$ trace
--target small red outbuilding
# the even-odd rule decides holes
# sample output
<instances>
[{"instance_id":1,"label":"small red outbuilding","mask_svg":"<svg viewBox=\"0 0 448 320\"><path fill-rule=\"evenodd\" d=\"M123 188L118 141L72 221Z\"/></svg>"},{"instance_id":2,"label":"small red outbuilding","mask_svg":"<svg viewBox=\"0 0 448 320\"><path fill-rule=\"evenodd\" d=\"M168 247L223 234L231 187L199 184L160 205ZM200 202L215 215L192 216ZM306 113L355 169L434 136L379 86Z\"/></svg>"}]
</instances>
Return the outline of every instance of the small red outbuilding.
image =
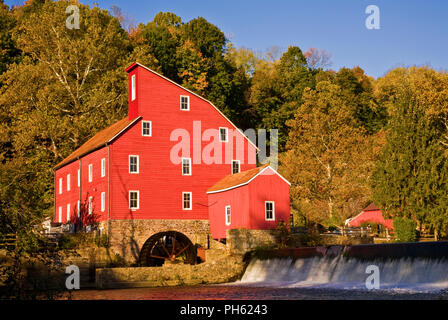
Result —
<instances>
[{"instance_id":1,"label":"small red outbuilding","mask_svg":"<svg viewBox=\"0 0 448 320\"><path fill-rule=\"evenodd\" d=\"M279 221L288 222L290 215L289 182L270 166L266 165L235 174L228 175L207 190L208 197L210 230L213 239L222 239L226 238L226 230L231 229L242 228L260 230L267 230L276 227Z\"/></svg>"},{"instance_id":2,"label":"small red outbuilding","mask_svg":"<svg viewBox=\"0 0 448 320\"><path fill-rule=\"evenodd\" d=\"M346 221L346 225L353 227L360 227L362 223L367 222L372 222L383 225L386 229L393 230L393 219L384 219L383 215L380 209L373 203L372 203L364 209L361 213L354 217Z\"/></svg>"}]
</instances>

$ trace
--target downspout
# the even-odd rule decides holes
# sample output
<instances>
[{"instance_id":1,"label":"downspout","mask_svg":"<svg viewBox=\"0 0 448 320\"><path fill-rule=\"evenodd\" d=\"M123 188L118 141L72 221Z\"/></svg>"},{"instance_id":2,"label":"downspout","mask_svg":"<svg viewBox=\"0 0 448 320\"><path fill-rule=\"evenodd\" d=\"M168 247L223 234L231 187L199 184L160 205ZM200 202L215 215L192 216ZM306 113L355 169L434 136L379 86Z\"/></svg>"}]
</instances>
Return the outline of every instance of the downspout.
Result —
<instances>
[{"instance_id":1,"label":"downspout","mask_svg":"<svg viewBox=\"0 0 448 320\"><path fill-rule=\"evenodd\" d=\"M82 200L82 161L80 157L78 157L79 163L79 181L79 207L77 208L78 210L78 218L81 218L82 214L81 214ZM81 222L80 224L78 219L78 225L82 227Z\"/></svg>"}]
</instances>

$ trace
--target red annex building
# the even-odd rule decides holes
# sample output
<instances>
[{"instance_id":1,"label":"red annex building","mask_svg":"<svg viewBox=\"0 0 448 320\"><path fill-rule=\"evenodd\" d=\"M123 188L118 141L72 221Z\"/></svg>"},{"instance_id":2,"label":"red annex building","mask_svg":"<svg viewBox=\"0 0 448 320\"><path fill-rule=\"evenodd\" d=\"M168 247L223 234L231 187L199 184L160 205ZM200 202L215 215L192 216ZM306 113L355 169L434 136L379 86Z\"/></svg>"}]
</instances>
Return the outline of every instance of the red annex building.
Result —
<instances>
[{"instance_id":1,"label":"red annex building","mask_svg":"<svg viewBox=\"0 0 448 320\"><path fill-rule=\"evenodd\" d=\"M393 230L393 219L384 219L382 211L373 203L372 203L365 208L364 208L362 212L354 217L346 221L346 225L353 227L360 227L362 223L367 222L371 222L383 225L383 226L389 230Z\"/></svg>"},{"instance_id":2,"label":"red annex building","mask_svg":"<svg viewBox=\"0 0 448 320\"><path fill-rule=\"evenodd\" d=\"M196 245L205 243L209 233L213 239L225 238L225 230L229 227L244 227L248 229L269 229L281 220L289 220L289 183L270 166L256 167L257 147L213 104L200 96L146 67L138 63L134 63L126 69L129 80L128 116L99 132L72 153L55 167L55 222L71 223L85 210L87 216L94 215L98 223L100 232L108 232L112 244L120 245L120 254L138 259L143 249L151 247L163 236L165 240L175 234ZM246 185L230 184L240 178L249 176L256 179ZM228 215L227 206L231 206L231 224L227 224ZM220 189L220 184L228 186Z\"/></svg>"}]
</instances>

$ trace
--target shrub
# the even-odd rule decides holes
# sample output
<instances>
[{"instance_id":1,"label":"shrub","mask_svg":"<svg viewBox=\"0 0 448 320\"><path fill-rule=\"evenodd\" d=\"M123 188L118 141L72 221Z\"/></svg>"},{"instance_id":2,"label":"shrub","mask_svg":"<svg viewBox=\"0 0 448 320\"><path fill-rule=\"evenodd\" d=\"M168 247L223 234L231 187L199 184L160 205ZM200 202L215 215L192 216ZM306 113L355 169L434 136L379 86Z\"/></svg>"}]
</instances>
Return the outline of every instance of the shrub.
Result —
<instances>
[{"instance_id":1,"label":"shrub","mask_svg":"<svg viewBox=\"0 0 448 320\"><path fill-rule=\"evenodd\" d=\"M415 221L405 218L394 218L393 221L394 228L395 240L399 242L411 242L416 241L417 237L416 227L417 225Z\"/></svg>"}]
</instances>

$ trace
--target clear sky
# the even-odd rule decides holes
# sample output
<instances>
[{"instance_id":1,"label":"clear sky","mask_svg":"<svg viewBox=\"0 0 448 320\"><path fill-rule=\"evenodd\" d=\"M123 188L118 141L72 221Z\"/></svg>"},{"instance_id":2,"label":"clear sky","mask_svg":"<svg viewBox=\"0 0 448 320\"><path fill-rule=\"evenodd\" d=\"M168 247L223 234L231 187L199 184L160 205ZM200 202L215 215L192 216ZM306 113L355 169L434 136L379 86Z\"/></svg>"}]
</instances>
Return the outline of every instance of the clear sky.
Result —
<instances>
[{"instance_id":1,"label":"clear sky","mask_svg":"<svg viewBox=\"0 0 448 320\"><path fill-rule=\"evenodd\" d=\"M360 65L370 76L380 77L394 66L429 65L434 68L448 70L448 0L368 0L256 0L189 0L99 0L95 1L81 0L81 3L90 4L97 3L101 8L109 9L114 5L120 7L124 13L133 18L136 23L151 21L155 14L161 11L170 11L181 17L184 22L200 16L219 27L236 46L250 48L260 52L276 45L285 51L289 45L298 45L304 52L311 47L324 49L332 54L332 69ZM380 30L368 30L365 25L365 21L368 16L365 12L367 6L372 4L380 8ZM21 4L23 0L5 0L8 5Z\"/></svg>"}]
</instances>

